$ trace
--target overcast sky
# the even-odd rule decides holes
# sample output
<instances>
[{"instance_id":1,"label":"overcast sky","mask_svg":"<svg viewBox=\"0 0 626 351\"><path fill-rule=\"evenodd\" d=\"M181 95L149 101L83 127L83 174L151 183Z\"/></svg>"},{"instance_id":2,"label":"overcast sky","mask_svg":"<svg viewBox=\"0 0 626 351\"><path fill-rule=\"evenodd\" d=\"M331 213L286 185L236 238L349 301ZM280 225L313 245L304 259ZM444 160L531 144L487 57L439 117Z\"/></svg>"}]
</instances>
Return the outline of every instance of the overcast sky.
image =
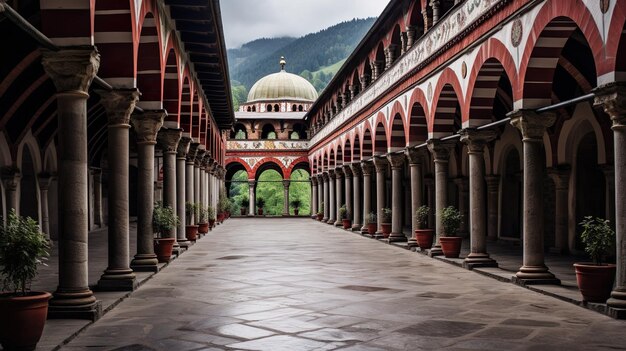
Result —
<instances>
[{"instance_id":1,"label":"overcast sky","mask_svg":"<svg viewBox=\"0 0 626 351\"><path fill-rule=\"evenodd\" d=\"M378 17L390 0L220 0L226 44L228 48L235 48L255 39L266 37L292 36L297 37L324 29L337 23L355 18Z\"/></svg>"}]
</instances>

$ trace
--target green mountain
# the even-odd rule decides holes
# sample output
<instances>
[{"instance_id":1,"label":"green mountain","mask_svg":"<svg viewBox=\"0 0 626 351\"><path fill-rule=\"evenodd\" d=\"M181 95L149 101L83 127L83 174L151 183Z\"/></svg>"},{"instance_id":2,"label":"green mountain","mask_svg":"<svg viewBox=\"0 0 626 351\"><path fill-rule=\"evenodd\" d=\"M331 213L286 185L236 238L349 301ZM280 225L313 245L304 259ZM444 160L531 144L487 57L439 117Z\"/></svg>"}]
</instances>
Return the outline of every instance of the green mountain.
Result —
<instances>
[{"instance_id":1,"label":"green mountain","mask_svg":"<svg viewBox=\"0 0 626 351\"><path fill-rule=\"evenodd\" d=\"M263 38L245 44L240 48L228 50L228 56L231 81L236 108L253 84L262 77L279 71L278 61L281 56L285 56L287 61L286 71L299 74L309 80L315 87L319 91L323 90L346 59L374 23L375 17L366 19L355 19L332 26L326 29L297 38L286 37L278 38Z\"/></svg>"}]
</instances>

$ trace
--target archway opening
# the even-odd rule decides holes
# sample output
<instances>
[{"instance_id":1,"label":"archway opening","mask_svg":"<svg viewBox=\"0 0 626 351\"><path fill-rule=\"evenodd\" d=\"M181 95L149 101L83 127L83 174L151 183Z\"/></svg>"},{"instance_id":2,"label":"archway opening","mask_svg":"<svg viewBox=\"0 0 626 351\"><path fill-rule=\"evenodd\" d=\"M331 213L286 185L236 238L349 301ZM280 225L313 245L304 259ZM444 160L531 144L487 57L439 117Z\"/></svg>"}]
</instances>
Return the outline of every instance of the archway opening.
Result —
<instances>
[{"instance_id":1,"label":"archway opening","mask_svg":"<svg viewBox=\"0 0 626 351\"><path fill-rule=\"evenodd\" d=\"M284 196L283 177L277 170L271 169L266 169L260 173L257 180L256 193L255 197L258 203L259 199L263 199L265 203L264 208L264 214L269 215L283 215Z\"/></svg>"},{"instance_id":2,"label":"archway opening","mask_svg":"<svg viewBox=\"0 0 626 351\"><path fill-rule=\"evenodd\" d=\"M502 200L504 205L502 207L501 226L500 237L517 239L521 238L522 226L521 219L523 218L522 209L522 174L520 164L520 156L516 148L511 148L506 155L505 161L503 166L502 175Z\"/></svg>"},{"instance_id":3,"label":"archway opening","mask_svg":"<svg viewBox=\"0 0 626 351\"><path fill-rule=\"evenodd\" d=\"M311 210L310 206L311 202L311 191L310 174L306 169L298 168L291 173L289 193L290 214L295 215L294 208L294 202L296 199L300 203L298 216L307 216L311 215Z\"/></svg>"},{"instance_id":4,"label":"archway opening","mask_svg":"<svg viewBox=\"0 0 626 351\"><path fill-rule=\"evenodd\" d=\"M248 174L245 170L241 169L235 172L229 179L227 176L228 192L228 196L235 205L236 208L235 213L239 213L242 215L248 214L247 210L249 209L249 191ZM241 212L242 208L245 211Z\"/></svg>"},{"instance_id":5,"label":"archway opening","mask_svg":"<svg viewBox=\"0 0 626 351\"><path fill-rule=\"evenodd\" d=\"M35 165L30 150L28 146L24 146L23 151L21 169L20 192L20 203L19 208L20 215L30 217L37 220L39 219L39 211L37 190L38 188L37 183Z\"/></svg>"},{"instance_id":6,"label":"archway opening","mask_svg":"<svg viewBox=\"0 0 626 351\"><path fill-rule=\"evenodd\" d=\"M262 129L261 139L276 139L277 136L273 125L268 123L269 124L265 124Z\"/></svg>"}]
</instances>

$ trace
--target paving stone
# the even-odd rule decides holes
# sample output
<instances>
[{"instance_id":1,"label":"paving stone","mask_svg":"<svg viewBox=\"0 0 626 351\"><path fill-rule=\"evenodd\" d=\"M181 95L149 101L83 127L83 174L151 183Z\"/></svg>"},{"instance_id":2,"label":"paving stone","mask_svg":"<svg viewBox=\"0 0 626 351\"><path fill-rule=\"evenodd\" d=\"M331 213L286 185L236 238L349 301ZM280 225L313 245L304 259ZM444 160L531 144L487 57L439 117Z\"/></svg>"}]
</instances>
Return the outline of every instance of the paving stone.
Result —
<instances>
[{"instance_id":1,"label":"paving stone","mask_svg":"<svg viewBox=\"0 0 626 351\"><path fill-rule=\"evenodd\" d=\"M237 348L247 350L261 350L284 351L293 351L295 350L304 351L321 349L325 347L325 343L317 341L286 335L279 335L266 338L249 341L228 345L226 346L233 348Z\"/></svg>"},{"instance_id":2,"label":"paving stone","mask_svg":"<svg viewBox=\"0 0 626 351\"><path fill-rule=\"evenodd\" d=\"M443 320L433 320L427 321L396 331L398 332L407 334L440 337L444 337L453 338L470 334L482 329L486 325L482 324L456 321Z\"/></svg>"},{"instance_id":3,"label":"paving stone","mask_svg":"<svg viewBox=\"0 0 626 351\"><path fill-rule=\"evenodd\" d=\"M275 333L262 329L249 326L241 324L229 324L231 325L226 325L215 328L216 332L222 335L229 336L237 338L246 339L253 339L260 338L272 335Z\"/></svg>"}]
</instances>

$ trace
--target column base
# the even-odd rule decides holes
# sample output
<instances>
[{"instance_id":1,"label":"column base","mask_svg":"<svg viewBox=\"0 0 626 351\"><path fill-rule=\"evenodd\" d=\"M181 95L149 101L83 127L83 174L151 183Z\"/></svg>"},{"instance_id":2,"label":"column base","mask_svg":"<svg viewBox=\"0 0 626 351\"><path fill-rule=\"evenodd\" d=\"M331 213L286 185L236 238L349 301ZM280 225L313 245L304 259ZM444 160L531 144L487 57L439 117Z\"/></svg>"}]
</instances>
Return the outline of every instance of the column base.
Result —
<instances>
[{"instance_id":1,"label":"column base","mask_svg":"<svg viewBox=\"0 0 626 351\"><path fill-rule=\"evenodd\" d=\"M111 269L107 269L101 277L97 284L98 291L134 291L138 286L135 274L133 272L131 269L123 269L117 270Z\"/></svg>"},{"instance_id":2,"label":"column base","mask_svg":"<svg viewBox=\"0 0 626 351\"><path fill-rule=\"evenodd\" d=\"M443 251L441 247L441 246L436 245L438 246L433 247L429 250L427 250L429 258L430 257L441 256L443 255Z\"/></svg>"},{"instance_id":3,"label":"column base","mask_svg":"<svg viewBox=\"0 0 626 351\"><path fill-rule=\"evenodd\" d=\"M130 268L134 271L149 272L159 272L158 261L156 255L152 254L137 254L131 262Z\"/></svg>"},{"instance_id":4,"label":"column base","mask_svg":"<svg viewBox=\"0 0 626 351\"><path fill-rule=\"evenodd\" d=\"M332 224L337 227L342 227L343 225L343 224L342 220L337 220Z\"/></svg>"},{"instance_id":5,"label":"column base","mask_svg":"<svg viewBox=\"0 0 626 351\"><path fill-rule=\"evenodd\" d=\"M524 285L539 285L537 284L546 285L560 285L561 281L552 274L545 265L543 266L522 266L518 272L512 277L512 281L517 284Z\"/></svg>"},{"instance_id":6,"label":"column base","mask_svg":"<svg viewBox=\"0 0 626 351\"><path fill-rule=\"evenodd\" d=\"M353 224L351 228L352 231L360 231L362 230L362 226L359 224Z\"/></svg>"},{"instance_id":7,"label":"column base","mask_svg":"<svg viewBox=\"0 0 626 351\"><path fill-rule=\"evenodd\" d=\"M374 235L372 236L373 238L378 240L379 239L384 239L384 233L383 235L382 231L376 231Z\"/></svg>"},{"instance_id":8,"label":"column base","mask_svg":"<svg viewBox=\"0 0 626 351\"><path fill-rule=\"evenodd\" d=\"M412 250L418 247L418 245L416 239L413 237L407 240L407 248L411 250Z\"/></svg>"},{"instance_id":9,"label":"column base","mask_svg":"<svg viewBox=\"0 0 626 351\"><path fill-rule=\"evenodd\" d=\"M362 235L369 234L368 227L367 229L367 225L363 225L365 226L362 226L359 230Z\"/></svg>"},{"instance_id":10,"label":"column base","mask_svg":"<svg viewBox=\"0 0 626 351\"><path fill-rule=\"evenodd\" d=\"M321 221L323 223L327 223L329 219L328 217L323 217Z\"/></svg>"},{"instance_id":11,"label":"column base","mask_svg":"<svg viewBox=\"0 0 626 351\"><path fill-rule=\"evenodd\" d=\"M310 219L311 217L311 219L316 220L317 218L317 216L315 215L311 215Z\"/></svg>"},{"instance_id":12,"label":"column base","mask_svg":"<svg viewBox=\"0 0 626 351\"><path fill-rule=\"evenodd\" d=\"M335 221L334 219L329 219L325 222L330 225L334 225Z\"/></svg>"},{"instance_id":13,"label":"column base","mask_svg":"<svg viewBox=\"0 0 626 351\"><path fill-rule=\"evenodd\" d=\"M498 263L494 259L490 258L489 254L485 253L470 253L465 259L462 265L465 268L470 270L475 268L492 267L498 267Z\"/></svg>"},{"instance_id":14,"label":"column base","mask_svg":"<svg viewBox=\"0 0 626 351\"><path fill-rule=\"evenodd\" d=\"M70 291L58 291L53 294L53 297L50 301L48 309L48 319L85 319L95 321L101 317L102 313L102 306L101 301L97 301L91 290L88 289L74 292Z\"/></svg>"},{"instance_id":15,"label":"column base","mask_svg":"<svg viewBox=\"0 0 626 351\"><path fill-rule=\"evenodd\" d=\"M620 319L626 319L626 291L621 290L625 287L621 287L616 289L611 292L611 296L607 302L607 314L613 318Z\"/></svg>"},{"instance_id":16,"label":"column base","mask_svg":"<svg viewBox=\"0 0 626 351\"><path fill-rule=\"evenodd\" d=\"M193 244L192 242L187 240L183 240L179 239L178 242L180 247L186 250Z\"/></svg>"},{"instance_id":17,"label":"column base","mask_svg":"<svg viewBox=\"0 0 626 351\"><path fill-rule=\"evenodd\" d=\"M407 242L407 237L402 233L395 233L391 232L389 237L388 239L389 243L396 242Z\"/></svg>"}]
</instances>

